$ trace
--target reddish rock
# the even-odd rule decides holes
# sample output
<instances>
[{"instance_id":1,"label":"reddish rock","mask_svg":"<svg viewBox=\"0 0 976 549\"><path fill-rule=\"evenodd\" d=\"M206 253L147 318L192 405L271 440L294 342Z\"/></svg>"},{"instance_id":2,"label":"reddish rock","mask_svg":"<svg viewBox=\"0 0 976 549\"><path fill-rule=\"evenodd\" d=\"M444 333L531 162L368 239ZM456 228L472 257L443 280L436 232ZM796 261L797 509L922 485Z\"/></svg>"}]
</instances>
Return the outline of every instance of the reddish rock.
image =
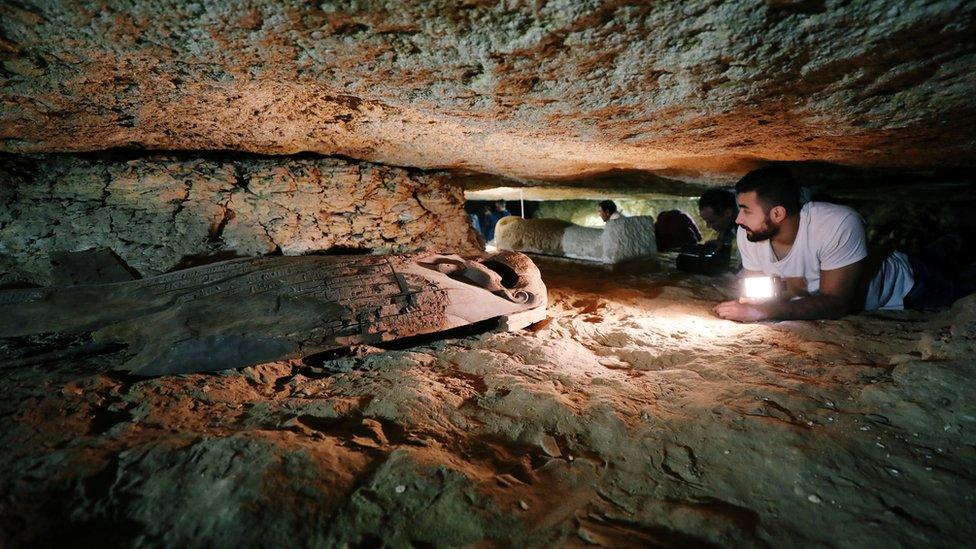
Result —
<instances>
[{"instance_id":1,"label":"reddish rock","mask_svg":"<svg viewBox=\"0 0 976 549\"><path fill-rule=\"evenodd\" d=\"M464 168L515 177L555 179L614 169L642 169L689 178L727 179L762 160L825 160L860 166L922 166L967 164L973 156L976 81L975 4L960 2L927 3L780 1L719 3L700 1L635 4L620 1L518 3L397 2L395 9L372 2L322 6L291 1L194 3L138 1L125 11L106 5L19 3L0 6L0 56L4 70L0 88L0 149L11 152L84 151L120 147L190 150L236 150L275 154L314 151L403 166Z\"/></svg>"}]
</instances>

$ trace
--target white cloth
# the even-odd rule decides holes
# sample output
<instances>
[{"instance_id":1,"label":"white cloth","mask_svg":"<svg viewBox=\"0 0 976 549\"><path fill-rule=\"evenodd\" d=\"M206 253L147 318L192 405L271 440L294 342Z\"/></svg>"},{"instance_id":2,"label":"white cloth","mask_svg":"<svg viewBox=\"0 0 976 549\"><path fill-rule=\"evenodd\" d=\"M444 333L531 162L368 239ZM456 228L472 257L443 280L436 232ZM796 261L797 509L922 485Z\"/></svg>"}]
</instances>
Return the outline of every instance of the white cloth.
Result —
<instances>
[{"instance_id":1,"label":"white cloth","mask_svg":"<svg viewBox=\"0 0 976 549\"><path fill-rule=\"evenodd\" d=\"M908 258L904 253L896 251L887 257L880 267L879 271L872 280L867 291L865 310L885 309L892 310L899 310L904 309L904 297L910 292L914 285L914 277Z\"/></svg>"},{"instance_id":2,"label":"white cloth","mask_svg":"<svg viewBox=\"0 0 976 549\"><path fill-rule=\"evenodd\" d=\"M610 215L608 221L610 220L614 220L623 218L624 216L621 211L616 211Z\"/></svg>"},{"instance_id":3,"label":"white cloth","mask_svg":"<svg viewBox=\"0 0 976 549\"><path fill-rule=\"evenodd\" d=\"M737 232L737 243L744 269L787 278L801 277L805 279L808 292L813 296L820 292L820 272L837 269L864 259L867 255L867 247L863 222L858 214L849 207L823 202L809 202L802 207L797 235L792 247L784 258L776 260L770 241L748 242L745 229L740 227ZM914 283L910 266L904 254L896 251L884 261L869 286L864 310L887 309L903 309L903 297L910 291Z\"/></svg>"}]
</instances>

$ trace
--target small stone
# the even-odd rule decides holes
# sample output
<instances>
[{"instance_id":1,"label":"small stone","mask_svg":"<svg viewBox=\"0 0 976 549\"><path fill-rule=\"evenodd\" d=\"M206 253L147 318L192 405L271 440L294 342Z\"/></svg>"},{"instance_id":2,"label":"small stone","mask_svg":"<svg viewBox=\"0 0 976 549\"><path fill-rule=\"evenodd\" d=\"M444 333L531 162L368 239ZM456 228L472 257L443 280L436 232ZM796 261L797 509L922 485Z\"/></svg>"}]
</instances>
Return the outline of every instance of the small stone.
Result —
<instances>
[{"instance_id":1,"label":"small stone","mask_svg":"<svg viewBox=\"0 0 976 549\"><path fill-rule=\"evenodd\" d=\"M403 494L407 488L403 485L397 485L395 488L395 492L398 494Z\"/></svg>"},{"instance_id":2,"label":"small stone","mask_svg":"<svg viewBox=\"0 0 976 549\"><path fill-rule=\"evenodd\" d=\"M811 494L806 498L812 503L817 504L821 503L821 499L816 495L815 494Z\"/></svg>"},{"instance_id":3,"label":"small stone","mask_svg":"<svg viewBox=\"0 0 976 549\"><path fill-rule=\"evenodd\" d=\"M541 444L542 449L545 453L551 457L561 457L561 452L557 442L555 438L549 435L543 437Z\"/></svg>"},{"instance_id":4,"label":"small stone","mask_svg":"<svg viewBox=\"0 0 976 549\"><path fill-rule=\"evenodd\" d=\"M581 526L578 530L578 535L580 538L588 543L596 545L600 543L588 532L588 531Z\"/></svg>"},{"instance_id":5,"label":"small stone","mask_svg":"<svg viewBox=\"0 0 976 549\"><path fill-rule=\"evenodd\" d=\"M519 500L519 505L523 510L527 510L529 509L529 505L523 500Z\"/></svg>"}]
</instances>

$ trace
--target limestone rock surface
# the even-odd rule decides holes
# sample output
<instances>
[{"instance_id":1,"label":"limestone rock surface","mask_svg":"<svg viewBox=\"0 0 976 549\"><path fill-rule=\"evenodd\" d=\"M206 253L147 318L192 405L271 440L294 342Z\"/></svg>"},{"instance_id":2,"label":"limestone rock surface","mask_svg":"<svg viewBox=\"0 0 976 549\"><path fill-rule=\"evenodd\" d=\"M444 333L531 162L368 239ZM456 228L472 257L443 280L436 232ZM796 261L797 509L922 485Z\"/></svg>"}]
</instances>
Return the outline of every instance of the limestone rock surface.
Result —
<instances>
[{"instance_id":1,"label":"limestone rock surface","mask_svg":"<svg viewBox=\"0 0 976 549\"><path fill-rule=\"evenodd\" d=\"M559 0L538 2L358 1L307 3L293 0L78 2L43 2L27 0L0 5L0 149L10 152L85 151L119 147L189 150L236 150L276 154L311 151L404 166L459 168L523 178L555 179L615 169L640 169L692 178L728 178L763 160L825 160L860 166L922 166L967 164L976 152L976 39L976 3L961 1L914 2L807 0L645 2Z\"/></svg>"},{"instance_id":2,"label":"limestone rock surface","mask_svg":"<svg viewBox=\"0 0 976 549\"><path fill-rule=\"evenodd\" d=\"M28 282L45 285L52 283L51 254L108 247L141 275L159 274L201 256L220 254L223 258L270 254L298 255L314 252L408 252L422 250L469 253L481 250L478 238L462 209L463 193L439 175L333 159L217 158L160 156L125 159L82 158L72 155L0 159L0 247L0 283Z\"/></svg>"},{"instance_id":3,"label":"limestone rock surface","mask_svg":"<svg viewBox=\"0 0 976 549\"><path fill-rule=\"evenodd\" d=\"M709 310L733 280L683 275L610 273L560 260L539 262L548 286L551 319L527 332L478 335L379 353L350 355L319 363L275 362L213 375L197 374L146 379L116 376L110 370L122 357L110 355L0 371L0 546L343 546L474 545L650 547L967 546L975 534L976 457L972 444L976 382L976 295L941 313L891 312L827 321L801 321L745 325L719 320Z\"/></svg>"}]
</instances>

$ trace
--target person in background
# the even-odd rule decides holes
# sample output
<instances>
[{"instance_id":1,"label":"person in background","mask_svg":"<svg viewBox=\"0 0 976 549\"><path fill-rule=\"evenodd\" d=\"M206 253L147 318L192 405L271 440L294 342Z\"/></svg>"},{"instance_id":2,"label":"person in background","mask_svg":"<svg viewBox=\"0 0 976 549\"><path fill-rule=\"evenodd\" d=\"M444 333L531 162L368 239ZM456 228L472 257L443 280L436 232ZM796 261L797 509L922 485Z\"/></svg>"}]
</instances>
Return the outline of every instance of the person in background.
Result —
<instances>
[{"instance_id":1,"label":"person in background","mask_svg":"<svg viewBox=\"0 0 976 549\"><path fill-rule=\"evenodd\" d=\"M680 249L684 247L697 244L701 240L702 236L698 226L688 214L678 210L668 210L660 213L655 222L655 235L659 251L671 251Z\"/></svg>"},{"instance_id":2,"label":"person in background","mask_svg":"<svg viewBox=\"0 0 976 549\"><path fill-rule=\"evenodd\" d=\"M700 197L698 203L700 217L704 220L707 226L718 234L718 238L703 244L713 250L730 248L735 239L737 226L735 221L738 214L738 207L734 190L730 188L713 188L704 192Z\"/></svg>"},{"instance_id":3,"label":"person in background","mask_svg":"<svg viewBox=\"0 0 976 549\"><path fill-rule=\"evenodd\" d=\"M620 218L624 217L623 213L619 211L615 203L611 200L603 200L598 205L598 212L600 217L605 223L610 220L620 219Z\"/></svg>"},{"instance_id":4,"label":"person in background","mask_svg":"<svg viewBox=\"0 0 976 549\"><path fill-rule=\"evenodd\" d=\"M507 210L505 200L500 199L494 202L493 207L495 209L488 214L484 228L485 230L484 236L488 242L492 241L494 238L495 227L498 221L503 218L512 214Z\"/></svg>"},{"instance_id":5,"label":"person in background","mask_svg":"<svg viewBox=\"0 0 976 549\"><path fill-rule=\"evenodd\" d=\"M482 230L481 223L480 219L478 214L474 213L469 213L469 219L473 228L484 238L484 234Z\"/></svg>"},{"instance_id":6,"label":"person in background","mask_svg":"<svg viewBox=\"0 0 976 549\"><path fill-rule=\"evenodd\" d=\"M715 276L728 272L732 264L732 255L737 225L735 221L738 214L738 207L734 191L729 188L713 188L704 192L698 200L699 214L710 229L716 231L717 238L708 242L683 246L676 260L676 268L680 271L692 274Z\"/></svg>"}]
</instances>

